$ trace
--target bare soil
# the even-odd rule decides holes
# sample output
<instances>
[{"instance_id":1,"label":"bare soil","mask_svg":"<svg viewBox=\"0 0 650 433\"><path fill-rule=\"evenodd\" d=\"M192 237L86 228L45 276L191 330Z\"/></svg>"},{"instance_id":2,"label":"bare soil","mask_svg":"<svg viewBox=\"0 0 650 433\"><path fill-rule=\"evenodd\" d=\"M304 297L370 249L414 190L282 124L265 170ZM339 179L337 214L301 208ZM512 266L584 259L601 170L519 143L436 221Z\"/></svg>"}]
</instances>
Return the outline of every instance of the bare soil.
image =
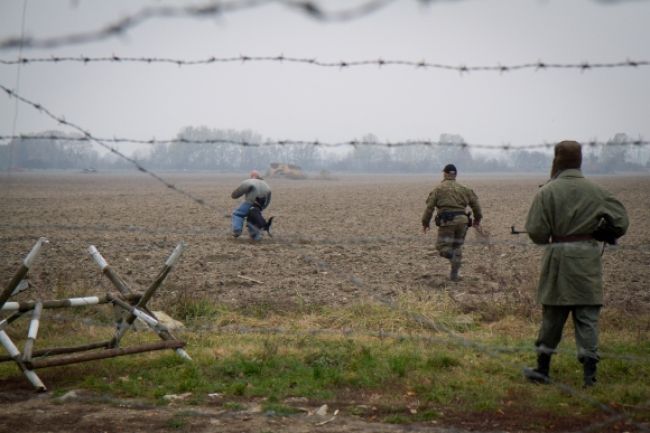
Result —
<instances>
[{"instance_id":1,"label":"bare soil","mask_svg":"<svg viewBox=\"0 0 650 433\"><path fill-rule=\"evenodd\" d=\"M203 205L142 173L3 173L0 188L0 280L4 288L40 235L49 240L29 274L31 290L17 296L19 300L52 299L107 293L113 289L86 251L89 245L95 245L115 271L135 290L143 290L150 284L176 245L182 241L188 245L179 263L155 297L153 308L168 305L186 297L205 297L242 310L290 312L311 307L335 307L378 296L388 298L409 292L426 299L434 293L447 292L463 311L478 314L484 322L498 321L498 310L486 306L502 303L516 307L521 314L535 315L534 292L542 250L532 245L524 235L510 235L511 225L522 230L530 201L544 179L530 176L492 177L459 177L459 181L473 188L480 198L490 243L472 231L468 235L460 284L448 282L448 263L435 254L433 233L421 234L420 220L427 194L439 182L438 176L347 176L335 180L313 179L299 180L269 179L274 198L265 216L275 216L272 236L254 244L244 236L234 240L230 235L230 214L237 204L229 195L244 177L233 175L166 173L160 175L178 189L204 201ZM376 423L371 419L340 414L321 426L316 425L331 418L305 413L286 417L255 412L256 402L246 402L244 411L225 410L221 407L152 407L136 402L107 402L94 395L62 401L49 394L35 396L18 371L14 377L0 379L0 432L63 431L218 431L222 432L249 431L401 432L406 431L531 431L526 421L532 414L516 410L492 416L449 413L441 424L395 425ZM650 330L650 265L650 231L645 223L650 212L650 177L597 177L592 179L612 192L627 206L632 226L618 247L604 253L604 272L606 287L605 314L628 322L633 320L641 333ZM544 424L547 431L576 431L590 423L572 418ZM622 425L609 426L610 431L633 431Z\"/></svg>"}]
</instances>

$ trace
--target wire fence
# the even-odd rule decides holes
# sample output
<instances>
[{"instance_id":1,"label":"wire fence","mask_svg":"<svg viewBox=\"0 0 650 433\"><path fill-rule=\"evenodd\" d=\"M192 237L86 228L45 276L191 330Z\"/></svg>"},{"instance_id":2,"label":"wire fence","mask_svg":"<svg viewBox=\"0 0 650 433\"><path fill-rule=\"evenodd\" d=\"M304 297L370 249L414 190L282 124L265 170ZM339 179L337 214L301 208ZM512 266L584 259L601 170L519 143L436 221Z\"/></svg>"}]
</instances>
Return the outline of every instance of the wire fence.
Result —
<instances>
[{"instance_id":1,"label":"wire fence","mask_svg":"<svg viewBox=\"0 0 650 433\"><path fill-rule=\"evenodd\" d=\"M188 331L197 333L217 331L221 333L232 333L236 335L250 334L277 335L296 337L303 335L322 336L340 335L349 338L364 338L371 337L383 339L388 338L407 341L423 341L441 345L450 345L475 351L497 359L501 364L518 371L522 368L518 361L505 356L507 355L529 353L535 353L532 347L513 346L489 344L473 340L443 321L433 319L425 314L413 311L396 302L394 298L381 295L381 291L349 272L339 270L304 246L295 249L295 253L307 263L313 265L321 271L326 270L330 278L343 279L356 286L364 288L372 301L406 317L421 327L425 334L386 332L382 330L366 332L347 329L336 330L326 329L294 330L276 327L255 328L239 326L215 327L208 324L195 324L187 328ZM623 420L641 431L648 431L647 426L634 421L633 416L620 405L613 403L606 404L595 398L589 393L557 380L551 380L551 385L608 415L606 420L588 426L581 431L588 432L603 429L615 422ZM603 354L604 358L616 359L642 363L647 363L648 357L625 354ZM650 400L637 405L639 409L650 405Z\"/></svg>"},{"instance_id":2,"label":"wire fence","mask_svg":"<svg viewBox=\"0 0 650 433\"><path fill-rule=\"evenodd\" d=\"M309 146L327 148L334 148L346 146L354 147L371 146L375 147L398 148L417 146L432 147L454 147L468 149L512 151L517 151L535 149L552 149L556 143L548 141L541 143L519 145L515 146L506 144L489 144L413 139L398 141L380 141L352 140L336 142L327 142L316 140L268 140L257 142L242 140L217 138L211 139L190 139L182 137L167 139L143 139L114 137L110 138L97 138L91 135L79 137L75 137L53 134L22 134L18 135L0 135L0 140L9 141L50 141L91 142L100 141L104 143L123 143L153 145L182 144L228 144L247 147L294 146ZM590 148L603 147L623 147L627 146L642 147L650 145L650 140L638 138L615 141L609 141L589 140L581 141L582 145ZM42 107L38 104L29 104L37 108ZM61 123L58 117L54 118ZM2 89L6 91L4 87L0 85Z\"/></svg>"},{"instance_id":3,"label":"wire fence","mask_svg":"<svg viewBox=\"0 0 650 433\"><path fill-rule=\"evenodd\" d=\"M141 162L128 156L108 143L113 142L120 142L126 140L117 138L104 140L96 137L88 131L72 122L54 114L42 105L23 97L0 83L0 89L5 91L8 96L34 108L57 122L58 124L72 128L82 135L76 139L95 143L126 161L138 170L150 176L167 188L186 197L195 203L212 211L217 211L203 199L171 183L155 172L143 166ZM343 143L327 143L303 141L282 140L274 142L266 142L266 144L286 145L307 144L315 146L326 145L333 146L348 145L352 146L369 145L378 145L390 147L397 147L409 145L448 146L458 146L465 148L469 146L494 149L494 146L482 145L470 145L466 143L446 143L430 141L422 141L394 143L382 143L359 141L351 141ZM221 143L226 142L234 144L253 146L253 143L236 140L229 140L215 139L208 142ZM624 145L646 146L650 142L640 139L619 144ZM592 141L589 146L594 146L602 145L602 142ZM500 146L504 150L512 150L512 146ZM178 142L193 142L179 137ZM147 140L149 144L157 142L154 140ZM542 147L549 147L552 145L544 143ZM44 139L48 139L47 136L39 136ZM174 142L174 140L167 140L163 142ZM58 137L52 134L49 138ZM26 137L24 136L11 136L15 137Z\"/></svg>"},{"instance_id":4,"label":"wire fence","mask_svg":"<svg viewBox=\"0 0 650 433\"><path fill-rule=\"evenodd\" d=\"M19 57L14 60L8 60L0 59L0 64L7 65L29 65L41 63L59 64L66 63L76 63L89 64L93 63L148 64L169 64L177 66L188 66L235 63L245 64L250 63L274 63L303 64L325 68L346 69L360 67L374 66L379 68L395 66L401 66L419 69L455 71L459 73L484 72L492 72L505 73L526 70L542 71L549 70L573 70L586 71L600 69L615 69L628 68L637 69L643 67L650 66L650 60L634 60L628 59L616 62L591 62L587 61L568 63L547 62L540 60L521 64L501 65L455 65L429 62L424 60L415 61L411 60L377 59L329 61L321 61L314 58L284 56L283 54L275 56L256 56L242 55L231 57L211 57L193 60L173 58L147 57L134 57L113 55L108 57L73 56L57 56L34 58L27 58Z\"/></svg>"},{"instance_id":5,"label":"wire fence","mask_svg":"<svg viewBox=\"0 0 650 433\"><path fill-rule=\"evenodd\" d=\"M222 227L204 227L194 226L185 228L162 226L151 227L130 225L92 224L44 224L34 223L18 224L0 223L0 230L34 232L60 231L121 234L143 234L161 236L196 237L222 239L230 237L231 231ZM277 233L263 241L265 245L282 245L289 246L312 245L340 245L349 246L411 244L409 245L431 246L431 240L428 236L416 235L354 236L334 237L330 235L324 236L302 233ZM470 247L484 247L503 246L542 249L547 246L534 244L525 234L514 236L508 240L493 236L487 237L477 236L476 238L452 239ZM650 244L642 242L628 242L627 239L639 239L643 236L625 235L626 242L622 244L608 245L606 251L610 252L619 251L650 251ZM500 235L510 234L511 227L503 226ZM1 236L0 242L7 242L11 240L11 236Z\"/></svg>"},{"instance_id":6,"label":"wire fence","mask_svg":"<svg viewBox=\"0 0 650 433\"><path fill-rule=\"evenodd\" d=\"M162 184L169 189L187 197L195 203L208 209L215 210L202 199L170 183L157 174L151 171L146 168L133 158L129 157L117 149L105 143L101 140L96 138L89 132L75 124L55 115L41 105L26 99L12 91L12 90L0 84L0 89L4 90L8 95L32 107L58 122L59 124L70 127L81 133L83 136L133 165L138 170L150 176Z\"/></svg>"},{"instance_id":7,"label":"wire fence","mask_svg":"<svg viewBox=\"0 0 650 433\"><path fill-rule=\"evenodd\" d=\"M113 37L120 36L150 20L156 19L185 18L202 19L219 17L229 14L270 5L278 5L299 13L316 21L325 23L340 22L346 22L359 19L380 11L390 5L398 2L398 0L367 0L354 6L337 10L330 10L324 7L320 2L305 0L296 1L288 0L234 0L229 2L219 2L211 1L203 4L182 7L162 6L146 7L130 15L107 24L98 29L71 34L42 38L36 38L21 36L13 36L0 40L0 50L8 50L21 48L30 49L46 49L101 41ZM421 4L426 5L437 3L449 2L458 0L416 0ZM594 0L599 2L613 4L622 3L626 0Z\"/></svg>"},{"instance_id":8,"label":"wire fence","mask_svg":"<svg viewBox=\"0 0 650 433\"><path fill-rule=\"evenodd\" d=\"M19 47L27 49L42 49L96 42L112 37L123 35L132 29L152 19L171 18L193 18L198 19L220 17L224 15L268 5L279 5L298 12L322 22L340 22L354 20L375 12L397 0L370 0L355 6L334 11L326 10L320 3L312 1L266 0L235 0L228 2L219 2L211 1L203 4L182 7L162 6L146 7L128 16L105 25L99 29L90 31L39 39L28 37L11 37L0 40L0 50L15 49ZM427 3L434 0L424 0Z\"/></svg>"},{"instance_id":9,"label":"wire fence","mask_svg":"<svg viewBox=\"0 0 650 433\"><path fill-rule=\"evenodd\" d=\"M414 321L423 325L426 329L446 335L446 344L453 344L473 349L492 357L496 357L503 359L501 355L508 352L503 347L493 346L475 342L458 333L443 323L435 321L422 314L401 310L405 313ZM571 395L589 404L607 414L613 419L618 419L622 418L628 420L641 431L645 432L650 431L648 427L634 422L629 415L622 411L619 411L606 404L602 403L585 392L577 389L567 384L551 379L550 384ZM321 268L331 270L332 274L344 278L348 278L354 285L366 285L361 279L339 272L322 259L306 256L306 259L312 261ZM400 306L396 304L394 300L384 296L379 295L380 291L371 289L368 291L375 294L371 296L379 303L393 310L401 311ZM504 361L513 367L521 369L522 367L514 362L506 360ZM650 400L642 404L645 405L650 405Z\"/></svg>"},{"instance_id":10,"label":"wire fence","mask_svg":"<svg viewBox=\"0 0 650 433\"><path fill-rule=\"evenodd\" d=\"M302 235L276 237L265 242L272 244L293 245L304 261L322 270L327 270L330 275L366 289L376 303L405 315L431 333L423 335L319 329L301 331L273 328L255 329L240 327L218 330L243 334L257 332L295 335L302 334L342 334L348 336L405 339L421 339L438 344L449 344L472 349L500 360L514 368L520 368L517 362L502 358L504 354L521 353L534 353L532 348L491 345L471 340L444 323L417 312L406 310L391 298L380 295L381 291L369 285L352 273L341 271L307 249L308 244L352 244L410 242L430 242L420 237L407 237L385 236L332 239L323 239ZM277 4L297 11L319 21L329 22L348 21L366 16L396 2L396 0L372 0L355 7L332 12L325 9L318 3L309 1L296 2L277 0L240 0L227 3L211 3L200 6L180 7L149 7L94 31L39 39L22 36L0 40L0 50L49 48L93 42L120 35L151 19L182 17L200 18L211 17L270 4ZM79 57L59 57L24 59L20 57L16 60L0 60L5 65L40 63L80 62L84 64L94 62L168 63L180 66L240 62L287 62L341 69L364 66L403 66L416 68L449 70L461 73L487 71L504 73L527 69L533 70L570 69L585 71L594 69L637 68L650 65L647 60L604 63L547 63L543 61L514 65L480 66L457 66L425 62L390 60L364 60L325 62L307 58L250 56L211 58L200 60L113 56L101 58ZM182 138L163 140L142 140L126 138L98 138L83 128L53 113L40 104L26 99L7 87L0 85L9 96L41 112L60 124L81 133L82 137L71 138L52 135L0 135L0 140L58 140L94 142L133 165L136 169L150 176L167 188L181 194L201 206L214 211L215 209L204 200L176 186L107 143L165 144L176 143L219 144L231 144L243 146L292 145L306 145L327 147L350 146L374 146L397 147L420 145L425 146L456 146L467 148L509 150L550 148L555 144L545 143L520 146L453 143L424 140L412 140L396 142L371 142L354 140L337 143L324 143L319 141L281 140L257 143L235 140L189 140ZM580 431L587 432L601 430L620 420L626 420L640 431L650 431L646 426L635 422L626 411L601 402L588 394L564 383L552 381L552 385L603 412L609 417L604 421L593 424ZM1 224L0 229L17 230L47 229L116 231L156 233L162 230L169 235L168 229L128 226L91 225ZM224 236L210 228L193 228L174 232L186 236ZM593 140L582 142L587 146L622 145L647 146L650 141L640 139L623 142L607 143ZM602 354L613 359L647 362L648 358L625 354ZM493 240L491 244L530 246L529 242L518 239L513 241ZM648 249L648 244L619 245L619 249ZM467 245L487 245L482 241L466 240ZM600 0L604 3L616 3L621 0ZM207 329L202 325L190 330L199 331ZM650 400L637 406L650 407ZM433 0L420 0L426 5Z\"/></svg>"}]
</instances>

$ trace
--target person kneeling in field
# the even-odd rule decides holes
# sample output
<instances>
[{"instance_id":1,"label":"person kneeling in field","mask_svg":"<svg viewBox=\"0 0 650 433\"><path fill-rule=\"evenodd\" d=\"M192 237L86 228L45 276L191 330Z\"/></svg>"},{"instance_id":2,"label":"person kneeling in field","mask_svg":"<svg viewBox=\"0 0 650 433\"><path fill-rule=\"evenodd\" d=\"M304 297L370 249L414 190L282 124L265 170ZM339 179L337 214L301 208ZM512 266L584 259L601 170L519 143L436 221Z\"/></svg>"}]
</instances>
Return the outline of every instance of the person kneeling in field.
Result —
<instances>
[{"instance_id":1,"label":"person kneeling in field","mask_svg":"<svg viewBox=\"0 0 650 433\"><path fill-rule=\"evenodd\" d=\"M250 172L250 178L245 180L232 192L231 196L234 200L244 195L244 200L234 211L232 215L232 234L235 238L241 235L243 229L244 219L247 223L247 229L252 240L260 240L262 236L262 231L266 230L270 234L270 228L272 223L273 217L266 221L261 212L268 207L271 201L271 189L256 170Z\"/></svg>"},{"instance_id":2,"label":"person kneeling in field","mask_svg":"<svg viewBox=\"0 0 650 433\"><path fill-rule=\"evenodd\" d=\"M574 141L562 141L556 145L550 180L536 193L527 217L526 230L533 243L546 245L538 287L537 301L542 304L542 322L535 345L537 353L537 368L524 368L524 376L535 383L549 383L551 357L561 340L563 328L570 313L573 318L578 361L583 365L584 387L595 385L598 359L598 320L603 301L603 290L601 250L597 241L605 241L612 244L627 231L629 223L624 206L608 192L585 179L580 169L582 160L581 145Z\"/></svg>"}]
</instances>

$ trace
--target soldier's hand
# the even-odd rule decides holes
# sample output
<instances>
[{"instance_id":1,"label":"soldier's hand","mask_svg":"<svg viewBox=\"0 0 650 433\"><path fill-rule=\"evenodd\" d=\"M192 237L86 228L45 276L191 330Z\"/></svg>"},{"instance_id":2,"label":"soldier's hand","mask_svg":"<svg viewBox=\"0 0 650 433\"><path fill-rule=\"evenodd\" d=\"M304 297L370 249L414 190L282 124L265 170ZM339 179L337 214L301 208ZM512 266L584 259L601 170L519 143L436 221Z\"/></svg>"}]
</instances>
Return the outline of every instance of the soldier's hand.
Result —
<instances>
[{"instance_id":1,"label":"soldier's hand","mask_svg":"<svg viewBox=\"0 0 650 433\"><path fill-rule=\"evenodd\" d=\"M422 227L422 231L425 235L426 234L430 227L428 226L424 226Z\"/></svg>"}]
</instances>

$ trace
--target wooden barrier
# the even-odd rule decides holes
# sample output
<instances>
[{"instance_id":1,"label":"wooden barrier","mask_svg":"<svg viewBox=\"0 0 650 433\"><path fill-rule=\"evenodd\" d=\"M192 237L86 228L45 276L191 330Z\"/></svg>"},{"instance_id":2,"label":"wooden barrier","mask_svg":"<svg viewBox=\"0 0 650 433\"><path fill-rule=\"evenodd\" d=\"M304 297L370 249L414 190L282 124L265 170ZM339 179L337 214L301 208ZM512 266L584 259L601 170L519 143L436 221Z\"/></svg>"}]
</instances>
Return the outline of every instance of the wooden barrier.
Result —
<instances>
[{"instance_id":1,"label":"wooden barrier","mask_svg":"<svg viewBox=\"0 0 650 433\"><path fill-rule=\"evenodd\" d=\"M169 274L179 259L185 247L182 242L176 247L153 282L143 294L135 293L128 286L110 266L93 244L88 249L89 253L112 284L120 294L109 293L98 296L89 296L56 300L12 302L8 300L27 286L25 278L42 246L48 242L46 238L40 238L34 246L6 287L0 293L0 312L11 312L7 318L0 320L0 343L8 353L8 356L0 356L0 362L14 361L37 391L45 391L46 387L33 370L37 369L115 357L157 350L172 349L185 360L192 360L183 348L185 343L175 338L163 324L159 322L146 305ZM96 306L109 303L125 312L117 319L116 330L111 340L70 347L63 347L34 350L43 311L50 309ZM164 341L123 348L119 347L121 340L138 317ZM27 336L22 354L5 330L5 329L18 319L30 311L32 312Z\"/></svg>"}]
</instances>

